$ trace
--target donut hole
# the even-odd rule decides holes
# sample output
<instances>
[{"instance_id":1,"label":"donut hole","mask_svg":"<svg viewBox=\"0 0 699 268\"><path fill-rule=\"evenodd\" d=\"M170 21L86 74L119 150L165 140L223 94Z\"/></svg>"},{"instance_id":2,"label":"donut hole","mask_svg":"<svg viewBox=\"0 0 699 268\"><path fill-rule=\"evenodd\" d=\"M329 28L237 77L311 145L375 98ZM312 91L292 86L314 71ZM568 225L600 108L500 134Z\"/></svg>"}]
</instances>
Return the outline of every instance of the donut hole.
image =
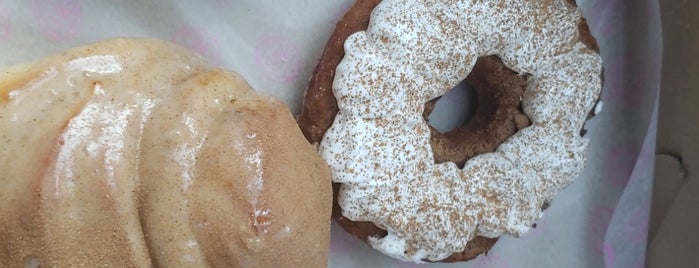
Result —
<instances>
[{"instance_id":1,"label":"donut hole","mask_svg":"<svg viewBox=\"0 0 699 268\"><path fill-rule=\"evenodd\" d=\"M434 107L429 111L428 109L427 121L428 125L440 133L444 134L466 125L473 117L476 112L478 102L478 98L474 89L465 80L440 97L436 98L429 105Z\"/></svg>"},{"instance_id":2,"label":"donut hole","mask_svg":"<svg viewBox=\"0 0 699 268\"><path fill-rule=\"evenodd\" d=\"M521 129L528 127L532 122L523 111L521 104L521 100L528 83L529 75L517 73L507 67L497 56L492 55L479 58L467 78L454 88L443 95L426 103L423 112L423 116L430 128L431 133L430 142L432 149L435 163L453 162L461 167L471 158L477 155L492 152L501 144Z\"/></svg>"}]
</instances>

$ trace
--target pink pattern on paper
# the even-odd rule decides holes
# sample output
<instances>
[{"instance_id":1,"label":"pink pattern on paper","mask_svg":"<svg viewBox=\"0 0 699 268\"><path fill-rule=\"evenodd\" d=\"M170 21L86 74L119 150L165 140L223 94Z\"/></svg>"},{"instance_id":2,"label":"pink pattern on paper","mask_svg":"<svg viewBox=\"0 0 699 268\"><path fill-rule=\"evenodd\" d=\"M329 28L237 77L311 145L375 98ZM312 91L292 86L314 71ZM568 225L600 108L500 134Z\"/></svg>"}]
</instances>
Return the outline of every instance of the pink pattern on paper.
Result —
<instances>
[{"instance_id":1,"label":"pink pattern on paper","mask_svg":"<svg viewBox=\"0 0 699 268\"><path fill-rule=\"evenodd\" d=\"M233 4L233 0L214 0L213 2L217 4L224 5L226 5Z\"/></svg>"},{"instance_id":2,"label":"pink pattern on paper","mask_svg":"<svg viewBox=\"0 0 699 268\"><path fill-rule=\"evenodd\" d=\"M511 268L512 266L504 259L491 254L492 255L487 255L479 257L472 267L473 268Z\"/></svg>"},{"instance_id":3,"label":"pink pattern on paper","mask_svg":"<svg viewBox=\"0 0 699 268\"><path fill-rule=\"evenodd\" d=\"M607 206L599 207L593 211L589 225L588 230L589 235L590 243L595 246L594 250L600 254L604 254L604 249L601 247L603 243L605 235L612 217L614 210L614 208Z\"/></svg>"},{"instance_id":4,"label":"pink pattern on paper","mask_svg":"<svg viewBox=\"0 0 699 268\"><path fill-rule=\"evenodd\" d=\"M639 244L645 244L646 242L649 225L649 212L647 207L637 206L634 210L623 222L621 231L623 235L622 237L624 241L628 243Z\"/></svg>"},{"instance_id":5,"label":"pink pattern on paper","mask_svg":"<svg viewBox=\"0 0 699 268\"><path fill-rule=\"evenodd\" d=\"M615 253L614 249L611 244L604 243L603 246L603 252L605 264L605 266L609 268L613 267L615 259Z\"/></svg>"},{"instance_id":6,"label":"pink pattern on paper","mask_svg":"<svg viewBox=\"0 0 699 268\"><path fill-rule=\"evenodd\" d=\"M606 242L603 242L614 212L614 208L605 206L597 208L593 213L589 232L591 240L590 242L594 247L594 251L604 257L605 264L607 268L618 267L614 264L619 262L614 246ZM648 205L648 200L635 207L633 211L626 217L621 220L620 229L616 231L621 233L618 243L628 246L633 244L638 245L644 245L646 242L648 227L648 218L649 214ZM633 260L635 264L631 267L643 267L643 259L638 260Z\"/></svg>"},{"instance_id":7,"label":"pink pattern on paper","mask_svg":"<svg viewBox=\"0 0 699 268\"><path fill-rule=\"evenodd\" d=\"M336 230L332 232L332 237L330 247L330 253L336 255L349 254L358 249L362 242L358 239L345 232L340 226L331 226Z\"/></svg>"},{"instance_id":8,"label":"pink pattern on paper","mask_svg":"<svg viewBox=\"0 0 699 268\"><path fill-rule=\"evenodd\" d=\"M644 171L653 170L647 168L651 167L655 165L655 152L650 149L652 148L648 146L644 146L640 149L643 149L639 152L635 165L635 169L641 169L639 170Z\"/></svg>"},{"instance_id":9,"label":"pink pattern on paper","mask_svg":"<svg viewBox=\"0 0 699 268\"><path fill-rule=\"evenodd\" d=\"M540 239L546 231L548 227L549 223L548 218L545 216L541 217L536 223L536 227L533 227L521 238L526 239L534 239L532 240Z\"/></svg>"},{"instance_id":10,"label":"pink pattern on paper","mask_svg":"<svg viewBox=\"0 0 699 268\"><path fill-rule=\"evenodd\" d=\"M76 0L32 0L33 10L33 15L39 29L47 39L58 42L65 42L74 39L80 32L83 25L83 9L80 1Z\"/></svg>"},{"instance_id":11,"label":"pink pattern on paper","mask_svg":"<svg viewBox=\"0 0 699 268\"><path fill-rule=\"evenodd\" d=\"M636 108L644 102L647 92L638 92L647 86L636 84L642 81L636 76L631 74L641 74L643 70L637 68L645 68L654 63L644 60L638 59L632 55L627 56L618 56L608 61L607 68L605 75L605 89L609 91L604 93L604 99L613 102L613 105L620 105L627 108ZM628 80L635 77L638 80Z\"/></svg>"},{"instance_id":12,"label":"pink pattern on paper","mask_svg":"<svg viewBox=\"0 0 699 268\"><path fill-rule=\"evenodd\" d=\"M221 63L221 59L218 53L219 43L215 37L204 29L198 28L188 25L184 25L175 30L171 37L171 41L194 51L206 59L212 64L217 65Z\"/></svg>"},{"instance_id":13,"label":"pink pattern on paper","mask_svg":"<svg viewBox=\"0 0 699 268\"><path fill-rule=\"evenodd\" d=\"M630 143L623 143L607 151L603 165L604 173L601 175L603 179L611 185L620 188L624 188L631 176L631 173L635 167L645 169L648 165L652 165L653 156L651 152L638 152L638 147Z\"/></svg>"},{"instance_id":14,"label":"pink pattern on paper","mask_svg":"<svg viewBox=\"0 0 699 268\"><path fill-rule=\"evenodd\" d=\"M255 62L259 70L269 78L278 82L287 83L295 82L300 73L302 65L302 59L301 50L298 45L286 37L282 36L271 35L263 38L257 42L254 54L255 58Z\"/></svg>"},{"instance_id":15,"label":"pink pattern on paper","mask_svg":"<svg viewBox=\"0 0 699 268\"><path fill-rule=\"evenodd\" d=\"M395 266L393 267L400 268L426 268L430 267L430 264L421 264L411 263L397 262L399 263Z\"/></svg>"},{"instance_id":16,"label":"pink pattern on paper","mask_svg":"<svg viewBox=\"0 0 699 268\"><path fill-rule=\"evenodd\" d=\"M620 188L625 187L630 177L634 164L635 164L632 158L632 154L635 150L635 146L627 144L623 144L613 148L607 152L604 163L604 169L605 173L601 175L606 181L613 186Z\"/></svg>"},{"instance_id":17,"label":"pink pattern on paper","mask_svg":"<svg viewBox=\"0 0 699 268\"><path fill-rule=\"evenodd\" d=\"M590 9L591 10L590 14L585 14L589 23L590 30L594 33L597 38L602 40L607 39L610 37L618 36L619 33L623 24L621 20L622 16L614 15L612 14L619 14L621 10L621 6L618 1L608 0L594 0Z\"/></svg>"},{"instance_id":18,"label":"pink pattern on paper","mask_svg":"<svg viewBox=\"0 0 699 268\"><path fill-rule=\"evenodd\" d=\"M337 22L341 20L348 11L353 7L355 3L352 1L346 1L346 2L342 4L341 8L336 9L336 14L333 16L332 17L334 20L332 22L333 25Z\"/></svg>"},{"instance_id":19,"label":"pink pattern on paper","mask_svg":"<svg viewBox=\"0 0 699 268\"><path fill-rule=\"evenodd\" d=\"M619 265L615 264L619 261L616 255L616 251L614 247L610 244L604 243L603 247L604 249L604 260L606 268L618 268L616 267L623 268L643 268L645 265L645 259L641 258L635 260L631 263L627 263L624 265Z\"/></svg>"},{"instance_id":20,"label":"pink pattern on paper","mask_svg":"<svg viewBox=\"0 0 699 268\"><path fill-rule=\"evenodd\" d=\"M2 4L2 2L0 2L0 41L3 41L8 37L11 30L11 22L9 18L9 13Z\"/></svg>"}]
</instances>

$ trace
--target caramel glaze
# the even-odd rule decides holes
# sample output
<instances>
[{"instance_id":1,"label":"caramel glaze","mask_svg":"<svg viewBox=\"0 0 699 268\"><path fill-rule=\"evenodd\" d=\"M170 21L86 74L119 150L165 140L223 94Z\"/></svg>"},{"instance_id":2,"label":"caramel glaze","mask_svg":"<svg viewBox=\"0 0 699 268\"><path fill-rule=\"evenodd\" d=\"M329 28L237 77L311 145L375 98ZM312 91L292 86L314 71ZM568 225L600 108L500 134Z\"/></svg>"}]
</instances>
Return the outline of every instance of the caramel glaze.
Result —
<instances>
[{"instance_id":1,"label":"caramel glaze","mask_svg":"<svg viewBox=\"0 0 699 268\"><path fill-rule=\"evenodd\" d=\"M31 64L0 70L0 170L0 267L99 267L326 267L329 246L331 202L330 170L304 138L284 103L272 97L255 92L240 75L210 67L198 56L166 42L142 39L117 39L71 50Z\"/></svg>"}]
</instances>

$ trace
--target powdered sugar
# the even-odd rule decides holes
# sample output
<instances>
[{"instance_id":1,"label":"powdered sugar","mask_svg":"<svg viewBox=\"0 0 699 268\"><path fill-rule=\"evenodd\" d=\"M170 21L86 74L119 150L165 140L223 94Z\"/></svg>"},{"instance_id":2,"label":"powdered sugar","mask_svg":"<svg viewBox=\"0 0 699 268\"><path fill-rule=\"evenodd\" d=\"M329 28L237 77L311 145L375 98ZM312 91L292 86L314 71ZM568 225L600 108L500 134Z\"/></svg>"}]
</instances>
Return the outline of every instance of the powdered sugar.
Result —
<instances>
[{"instance_id":1,"label":"powdered sugar","mask_svg":"<svg viewBox=\"0 0 699 268\"><path fill-rule=\"evenodd\" d=\"M601 90L601 58L576 38L580 12L565 1L448 1L384 0L374 11L367 31L355 33L345 41L346 55L337 68L333 87L340 111L321 142L320 151L333 170L334 181L343 183L338 198L344 216L352 220L372 222L388 231L387 237L369 239L372 246L390 256L408 261L439 260L464 249L467 242L475 236L523 235L540 215L543 203L548 201L583 170L589 141L577 135ZM532 74L523 99L523 108L534 124L514 135L494 152L473 157L462 170L452 163L435 164L429 141L430 131L422 116L424 103L443 94L468 76L478 56L497 54L513 71Z\"/></svg>"}]
</instances>

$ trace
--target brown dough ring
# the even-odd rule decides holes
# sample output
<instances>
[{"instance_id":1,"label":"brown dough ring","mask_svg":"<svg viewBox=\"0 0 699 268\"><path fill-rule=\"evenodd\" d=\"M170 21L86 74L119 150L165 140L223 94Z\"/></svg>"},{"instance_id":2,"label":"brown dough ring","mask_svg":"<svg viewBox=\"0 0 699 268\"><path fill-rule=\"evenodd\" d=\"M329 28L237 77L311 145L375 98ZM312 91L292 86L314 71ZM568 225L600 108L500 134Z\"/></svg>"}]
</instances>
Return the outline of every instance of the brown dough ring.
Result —
<instances>
[{"instance_id":1,"label":"brown dough ring","mask_svg":"<svg viewBox=\"0 0 699 268\"><path fill-rule=\"evenodd\" d=\"M519 75L505 66L497 56L480 57L465 81L475 90L478 97L476 113L468 123L447 133L441 133L431 127L431 143L436 163L451 161L462 167L467 160L476 155L494 151L500 144L530 123L529 118L521 111L520 100L527 83L525 75ZM338 110L336 100L332 92L332 86L335 69L344 56L344 42L349 35L367 29L371 12L382 0L358 0L337 24L335 29L311 78L305 96L301 114L297 120L306 138L312 143L320 143L323 135L331 125ZM387 232L370 222L355 222L343 217L336 199L339 188L339 183L333 183L333 219L337 222L348 232L366 242L369 236L384 237ZM453 254L440 262L455 262L471 260L491 249L498 239L478 236L469 242L463 252ZM589 47L598 52L596 41L592 36L585 21L581 20L579 27L581 39ZM432 112L438 98L425 104L424 119Z\"/></svg>"}]
</instances>

